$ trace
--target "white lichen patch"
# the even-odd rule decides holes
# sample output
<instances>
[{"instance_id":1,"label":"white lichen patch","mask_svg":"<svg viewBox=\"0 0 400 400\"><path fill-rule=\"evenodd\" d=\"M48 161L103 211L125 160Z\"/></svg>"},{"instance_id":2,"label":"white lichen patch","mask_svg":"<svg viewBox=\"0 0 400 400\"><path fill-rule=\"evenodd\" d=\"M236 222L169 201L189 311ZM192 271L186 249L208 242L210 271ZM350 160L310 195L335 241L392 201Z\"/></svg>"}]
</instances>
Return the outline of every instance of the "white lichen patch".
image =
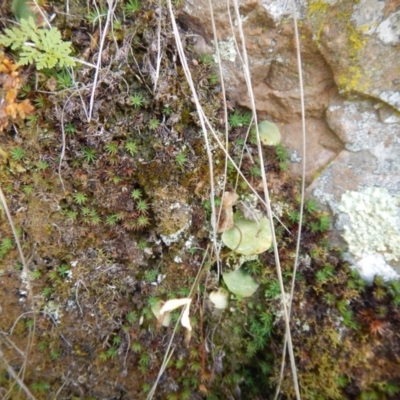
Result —
<instances>
[{"instance_id":1,"label":"white lichen patch","mask_svg":"<svg viewBox=\"0 0 400 400\"><path fill-rule=\"evenodd\" d=\"M226 41L218 41L218 45L219 53L221 59L226 61L235 62L237 54L235 43L235 41L233 37L229 37ZM213 56L215 63L219 63L218 57L216 53L215 52Z\"/></svg>"},{"instance_id":2,"label":"white lichen patch","mask_svg":"<svg viewBox=\"0 0 400 400\"><path fill-rule=\"evenodd\" d=\"M44 313L50 315L54 321L54 322L59 323L62 316L61 308L60 304L59 304L54 301L49 301L44 305L43 310Z\"/></svg>"},{"instance_id":3,"label":"white lichen patch","mask_svg":"<svg viewBox=\"0 0 400 400\"><path fill-rule=\"evenodd\" d=\"M289 17L292 13L292 7L291 3L286 0L264 0L261 4L266 11L269 17L276 23L280 23L283 18ZM304 12L306 1L304 0L295 0L296 14L296 18L304 18ZM334 0L326 0L326 2L336 1Z\"/></svg>"},{"instance_id":4,"label":"white lichen patch","mask_svg":"<svg viewBox=\"0 0 400 400\"><path fill-rule=\"evenodd\" d=\"M383 91L379 94L379 98L389 104L396 108L398 111L400 108L400 91L388 90L387 91Z\"/></svg>"},{"instance_id":5,"label":"white lichen patch","mask_svg":"<svg viewBox=\"0 0 400 400\"><path fill-rule=\"evenodd\" d=\"M397 275L393 270L388 263L399 261L400 257L400 223L399 219L400 211L398 199L390 195L386 188L382 188L370 187L360 192L348 191L343 195L338 210L348 216L348 222L343 226L344 230L343 236L348 244L351 255L356 261L355 266L364 277L369 281L371 276L378 274L387 279L392 279Z\"/></svg>"},{"instance_id":6,"label":"white lichen patch","mask_svg":"<svg viewBox=\"0 0 400 400\"><path fill-rule=\"evenodd\" d=\"M400 278L399 274L394 271L393 268L388 265L384 257L380 254L374 254L365 256L359 260L353 261L353 264L359 273L362 279L369 283L372 283L376 275L383 277L383 279L387 281L396 279Z\"/></svg>"},{"instance_id":7,"label":"white lichen patch","mask_svg":"<svg viewBox=\"0 0 400 400\"><path fill-rule=\"evenodd\" d=\"M362 29L363 33L370 35L374 33L377 29L378 25L382 20L384 16L383 12L385 6L385 2L378 0L362 0L354 6L354 12L352 16L352 20L354 21L357 28Z\"/></svg>"},{"instance_id":8,"label":"white lichen patch","mask_svg":"<svg viewBox=\"0 0 400 400\"><path fill-rule=\"evenodd\" d=\"M187 231L191 224L190 220L189 222L185 224L182 228L172 234L168 235L163 235L161 234L160 236L165 245L169 246L173 243L175 243L179 241L182 237L186 231Z\"/></svg>"},{"instance_id":9,"label":"white lichen patch","mask_svg":"<svg viewBox=\"0 0 400 400\"><path fill-rule=\"evenodd\" d=\"M377 29L378 38L385 44L394 45L398 44L400 41L400 10L388 16L390 17L381 22ZM380 2L383 3L385 2Z\"/></svg>"}]
</instances>

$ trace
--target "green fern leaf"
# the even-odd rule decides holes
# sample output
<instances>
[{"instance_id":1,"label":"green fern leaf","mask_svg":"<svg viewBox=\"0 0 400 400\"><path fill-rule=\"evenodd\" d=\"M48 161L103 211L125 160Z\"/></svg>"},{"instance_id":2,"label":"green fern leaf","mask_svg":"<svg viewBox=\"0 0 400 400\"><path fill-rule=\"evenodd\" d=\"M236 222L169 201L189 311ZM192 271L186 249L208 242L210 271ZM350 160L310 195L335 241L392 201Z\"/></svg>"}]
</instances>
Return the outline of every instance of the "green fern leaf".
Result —
<instances>
[{"instance_id":1,"label":"green fern leaf","mask_svg":"<svg viewBox=\"0 0 400 400\"><path fill-rule=\"evenodd\" d=\"M17 64L24 65L35 63L38 70L45 68L52 68L58 65L62 67L75 65L75 61L69 56L72 51L71 43L63 41L61 34L57 28L46 29L37 27L32 17L28 19L22 19L19 27L4 30L6 34L0 37L0 44L20 51L20 58Z\"/></svg>"},{"instance_id":2,"label":"green fern leaf","mask_svg":"<svg viewBox=\"0 0 400 400\"><path fill-rule=\"evenodd\" d=\"M19 65L27 65L32 64L36 61L40 54L34 47L26 46L24 46L24 50L21 54L19 59L18 62Z\"/></svg>"}]
</instances>

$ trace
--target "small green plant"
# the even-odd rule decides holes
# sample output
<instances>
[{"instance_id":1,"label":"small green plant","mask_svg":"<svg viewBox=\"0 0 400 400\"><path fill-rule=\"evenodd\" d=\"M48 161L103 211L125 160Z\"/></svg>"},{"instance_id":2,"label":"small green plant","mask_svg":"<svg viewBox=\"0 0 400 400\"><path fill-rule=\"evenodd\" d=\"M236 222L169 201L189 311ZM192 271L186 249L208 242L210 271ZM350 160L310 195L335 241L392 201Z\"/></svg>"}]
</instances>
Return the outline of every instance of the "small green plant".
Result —
<instances>
[{"instance_id":1,"label":"small green plant","mask_svg":"<svg viewBox=\"0 0 400 400\"><path fill-rule=\"evenodd\" d=\"M125 12L128 13L132 13L136 11L140 10L141 7L140 4L139 0L129 0L123 7Z\"/></svg>"},{"instance_id":2,"label":"small green plant","mask_svg":"<svg viewBox=\"0 0 400 400\"><path fill-rule=\"evenodd\" d=\"M157 119L151 119L148 124L149 124L149 128L152 130L156 130L159 126L160 125L160 121Z\"/></svg>"},{"instance_id":3,"label":"small green plant","mask_svg":"<svg viewBox=\"0 0 400 400\"><path fill-rule=\"evenodd\" d=\"M47 350L48 346L48 343L45 341L43 340L39 342L37 346L37 349L42 352L46 350Z\"/></svg>"},{"instance_id":4,"label":"small green plant","mask_svg":"<svg viewBox=\"0 0 400 400\"><path fill-rule=\"evenodd\" d=\"M32 17L26 19L22 19L19 26L9 29L4 29L4 35L0 36L0 45L11 47L11 49L19 52L19 56L18 65L26 65L35 63L38 70L45 68L54 68L56 65L60 67L70 67L75 66L75 62L70 55L72 51L71 43L62 40L61 34L57 28L53 27L50 29L39 28Z\"/></svg>"},{"instance_id":5,"label":"small green plant","mask_svg":"<svg viewBox=\"0 0 400 400\"><path fill-rule=\"evenodd\" d=\"M58 275L62 278L64 278L68 276L70 272L68 265L64 264L60 265L57 270Z\"/></svg>"},{"instance_id":6,"label":"small green plant","mask_svg":"<svg viewBox=\"0 0 400 400\"><path fill-rule=\"evenodd\" d=\"M25 326L29 329L33 328L34 324L34 323L33 319L27 319L25 323Z\"/></svg>"},{"instance_id":7,"label":"small green plant","mask_svg":"<svg viewBox=\"0 0 400 400\"><path fill-rule=\"evenodd\" d=\"M135 321L136 322L138 318L137 319L137 314L134 312L132 311L127 314L126 315L126 319L128 323L132 325Z\"/></svg>"},{"instance_id":8,"label":"small green plant","mask_svg":"<svg viewBox=\"0 0 400 400\"><path fill-rule=\"evenodd\" d=\"M50 297L53 292L53 289L50 287L45 287L42 291L42 295L46 298Z\"/></svg>"},{"instance_id":9,"label":"small green plant","mask_svg":"<svg viewBox=\"0 0 400 400\"><path fill-rule=\"evenodd\" d=\"M86 203L88 199L86 195L86 194L78 192L74 194L73 193L73 197L75 201L78 205L82 205Z\"/></svg>"},{"instance_id":10,"label":"small green plant","mask_svg":"<svg viewBox=\"0 0 400 400\"><path fill-rule=\"evenodd\" d=\"M49 390L50 388L50 386L48 382L33 382L31 385L32 390L39 392L45 392Z\"/></svg>"},{"instance_id":11,"label":"small green plant","mask_svg":"<svg viewBox=\"0 0 400 400\"><path fill-rule=\"evenodd\" d=\"M49 163L46 161L38 161L37 165L36 166L39 171L44 171L49 167Z\"/></svg>"},{"instance_id":12,"label":"small green plant","mask_svg":"<svg viewBox=\"0 0 400 400\"><path fill-rule=\"evenodd\" d=\"M1 259L14 247L13 240L10 238L7 237L3 239L0 244L0 259Z\"/></svg>"},{"instance_id":13,"label":"small green plant","mask_svg":"<svg viewBox=\"0 0 400 400\"><path fill-rule=\"evenodd\" d=\"M118 348L113 346L109 348L106 353L107 353L107 357L111 359L115 359L117 357L118 353Z\"/></svg>"},{"instance_id":14,"label":"small green plant","mask_svg":"<svg viewBox=\"0 0 400 400\"><path fill-rule=\"evenodd\" d=\"M64 127L65 132L70 135L74 135L76 132L76 128L73 124L69 122L70 123L67 123Z\"/></svg>"},{"instance_id":15,"label":"small green plant","mask_svg":"<svg viewBox=\"0 0 400 400\"><path fill-rule=\"evenodd\" d=\"M206 64L212 66L216 65L215 64L213 57L211 54L202 54L204 55L200 55L199 60L202 64Z\"/></svg>"},{"instance_id":16,"label":"small green plant","mask_svg":"<svg viewBox=\"0 0 400 400\"><path fill-rule=\"evenodd\" d=\"M78 213L77 212L72 210L67 210L69 211L66 211L65 215L67 218L67 220L72 221L72 222L77 220Z\"/></svg>"},{"instance_id":17,"label":"small green plant","mask_svg":"<svg viewBox=\"0 0 400 400\"><path fill-rule=\"evenodd\" d=\"M259 166L253 166L251 169L251 175L254 177L260 177L261 175L261 170Z\"/></svg>"},{"instance_id":18,"label":"small green plant","mask_svg":"<svg viewBox=\"0 0 400 400\"><path fill-rule=\"evenodd\" d=\"M175 161L178 166L178 167L183 168L184 164L186 163L188 159L186 155L183 153L178 153L175 157Z\"/></svg>"},{"instance_id":19,"label":"small green plant","mask_svg":"<svg viewBox=\"0 0 400 400\"><path fill-rule=\"evenodd\" d=\"M101 219L96 210L88 207L84 207L82 210L82 214L84 215L84 222L89 224L92 225L98 225L101 221Z\"/></svg>"},{"instance_id":20,"label":"small green plant","mask_svg":"<svg viewBox=\"0 0 400 400\"><path fill-rule=\"evenodd\" d=\"M10 151L11 157L13 160L18 161L22 161L24 158L26 154L26 153L24 149L20 147L16 147Z\"/></svg>"},{"instance_id":21,"label":"small green plant","mask_svg":"<svg viewBox=\"0 0 400 400\"><path fill-rule=\"evenodd\" d=\"M151 387L151 385L150 384L146 382L146 384L145 382L142 386L142 390L144 393L148 393L150 391Z\"/></svg>"},{"instance_id":22,"label":"small green plant","mask_svg":"<svg viewBox=\"0 0 400 400\"><path fill-rule=\"evenodd\" d=\"M323 283L324 283L330 279L334 274L334 270L332 266L327 265L321 270L319 270L316 274L316 278L318 282Z\"/></svg>"},{"instance_id":23,"label":"small green plant","mask_svg":"<svg viewBox=\"0 0 400 400\"><path fill-rule=\"evenodd\" d=\"M142 351L142 345L138 342L134 342L133 344L132 342L131 349L134 353L138 353Z\"/></svg>"},{"instance_id":24,"label":"small green plant","mask_svg":"<svg viewBox=\"0 0 400 400\"><path fill-rule=\"evenodd\" d=\"M89 23L92 24L94 24L103 17L105 17L107 14L107 9L105 8L99 8L101 9L97 9L90 12L87 18Z\"/></svg>"},{"instance_id":25,"label":"small green plant","mask_svg":"<svg viewBox=\"0 0 400 400\"><path fill-rule=\"evenodd\" d=\"M146 373L148 369L150 362L150 357L148 353L144 353L140 356L139 363L139 368L142 373Z\"/></svg>"},{"instance_id":26,"label":"small green plant","mask_svg":"<svg viewBox=\"0 0 400 400\"><path fill-rule=\"evenodd\" d=\"M90 148L86 148L82 149L82 156L86 162L91 163L93 163L96 159L96 152L94 149Z\"/></svg>"},{"instance_id":27,"label":"small green plant","mask_svg":"<svg viewBox=\"0 0 400 400\"><path fill-rule=\"evenodd\" d=\"M27 195L29 195L33 193L33 189L34 189L32 185L25 185L22 190L23 190L23 192Z\"/></svg>"},{"instance_id":28,"label":"small green plant","mask_svg":"<svg viewBox=\"0 0 400 400\"><path fill-rule=\"evenodd\" d=\"M116 214L112 214L106 217L106 224L110 226L114 226L121 218L121 217L117 212Z\"/></svg>"},{"instance_id":29,"label":"small green plant","mask_svg":"<svg viewBox=\"0 0 400 400\"><path fill-rule=\"evenodd\" d=\"M158 275L158 271L156 270L150 270L146 272L144 276L144 280L149 283L156 281ZM156 298L150 297L149 300L149 305L152 306L154 301L155 304L158 300L157 298Z\"/></svg>"},{"instance_id":30,"label":"small green plant","mask_svg":"<svg viewBox=\"0 0 400 400\"><path fill-rule=\"evenodd\" d=\"M219 75L218 75L214 73L210 75L208 79L209 79L209 81L210 85L214 86L215 85L219 82Z\"/></svg>"},{"instance_id":31,"label":"small green plant","mask_svg":"<svg viewBox=\"0 0 400 400\"><path fill-rule=\"evenodd\" d=\"M142 191L139 189L134 189L131 193L131 197L135 200L139 200L142 196Z\"/></svg>"},{"instance_id":32,"label":"small green plant","mask_svg":"<svg viewBox=\"0 0 400 400\"><path fill-rule=\"evenodd\" d=\"M171 107L167 106L166 105L163 109L163 114L164 112L165 116L170 116L172 114L172 110Z\"/></svg>"},{"instance_id":33,"label":"small green plant","mask_svg":"<svg viewBox=\"0 0 400 400\"><path fill-rule=\"evenodd\" d=\"M230 115L229 119L229 123L232 129L233 128L240 127L249 125L251 120L251 113L247 112L243 113L243 114L236 110Z\"/></svg>"},{"instance_id":34,"label":"small green plant","mask_svg":"<svg viewBox=\"0 0 400 400\"><path fill-rule=\"evenodd\" d=\"M61 71L55 75L55 78L57 82L57 85L58 89L64 89L71 88L73 85L73 81L71 75L68 71Z\"/></svg>"},{"instance_id":35,"label":"small green plant","mask_svg":"<svg viewBox=\"0 0 400 400\"><path fill-rule=\"evenodd\" d=\"M118 144L114 142L111 142L106 145L105 144L105 149L108 154L112 155L116 155L118 151Z\"/></svg>"},{"instance_id":36,"label":"small green plant","mask_svg":"<svg viewBox=\"0 0 400 400\"><path fill-rule=\"evenodd\" d=\"M45 96L41 94L39 94L35 99L35 103L36 107L40 109L44 109L46 107L47 101Z\"/></svg>"},{"instance_id":37,"label":"small green plant","mask_svg":"<svg viewBox=\"0 0 400 400\"><path fill-rule=\"evenodd\" d=\"M138 243L138 248L139 250L143 250L147 248L148 246L148 245L147 241L143 240L140 240Z\"/></svg>"},{"instance_id":38,"label":"small green plant","mask_svg":"<svg viewBox=\"0 0 400 400\"><path fill-rule=\"evenodd\" d=\"M115 335L117 336L114 336L112 340L113 344L113 346L117 346L120 345L122 340L120 336L119 335Z\"/></svg>"},{"instance_id":39,"label":"small green plant","mask_svg":"<svg viewBox=\"0 0 400 400\"><path fill-rule=\"evenodd\" d=\"M127 152L132 156L134 156L137 152L137 145L136 143L132 141L127 141L129 142L126 142L124 147Z\"/></svg>"},{"instance_id":40,"label":"small green plant","mask_svg":"<svg viewBox=\"0 0 400 400\"><path fill-rule=\"evenodd\" d=\"M42 275L40 271L41 270L35 269L36 270L32 271L30 275L32 280L39 279Z\"/></svg>"},{"instance_id":41,"label":"small green plant","mask_svg":"<svg viewBox=\"0 0 400 400\"><path fill-rule=\"evenodd\" d=\"M318 210L318 206L317 202L313 199L308 199L305 203L305 210L309 213L313 213L317 211Z\"/></svg>"},{"instance_id":42,"label":"small green plant","mask_svg":"<svg viewBox=\"0 0 400 400\"><path fill-rule=\"evenodd\" d=\"M144 215L141 215L137 218L136 223L136 228L138 229L142 229L149 225L150 223L150 221L148 217Z\"/></svg>"},{"instance_id":43,"label":"small green plant","mask_svg":"<svg viewBox=\"0 0 400 400\"><path fill-rule=\"evenodd\" d=\"M139 93L136 93L129 97L129 99L131 104L134 108L139 108L144 104L144 100L143 96Z\"/></svg>"},{"instance_id":44,"label":"small green plant","mask_svg":"<svg viewBox=\"0 0 400 400\"><path fill-rule=\"evenodd\" d=\"M147 201L142 199L143 200L139 200L136 204L136 207L139 212L145 214L147 214L149 209L149 205Z\"/></svg>"},{"instance_id":45,"label":"small green plant","mask_svg":"<svg viewBox=\"0 0 400 400\"><path fill-rule=\"evenodd\" d=\"M61 355L61 350L57 349L55 349L50 352L50 358L54 361L58 359Z\"/></svg>"},{"instance_id":46,"label":"small green plant","mask_svg":"<svg viewBox=\"0 0 400 400\"><path fill-rule=\"evenodd\" d=\"M273 299L280 295L280 287L279 282L278 280L274 280L269 283L267 288L265 292L265 297Z\"/></svg>"}]
</instances>

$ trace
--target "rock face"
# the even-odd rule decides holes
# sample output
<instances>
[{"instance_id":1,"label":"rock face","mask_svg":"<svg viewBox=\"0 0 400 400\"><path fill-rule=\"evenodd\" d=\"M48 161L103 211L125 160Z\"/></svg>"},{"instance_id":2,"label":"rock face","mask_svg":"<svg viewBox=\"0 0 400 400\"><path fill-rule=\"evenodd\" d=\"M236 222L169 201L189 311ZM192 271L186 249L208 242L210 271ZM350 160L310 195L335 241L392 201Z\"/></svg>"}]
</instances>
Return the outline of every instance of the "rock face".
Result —
<instances>
[{"instance_id":1,"label":"rock face","mask_svg":"<svg viewBox=\"0 0 400 400\"><path fill-rule=\"evenodd\" d=\"M392 218L400 218L399 197L400 187L400 3L395 0L341 0L296 0L296 13L299 24L306 113L307 135L306 176L309 194L314 196L336 215L336 227L339 232L350 228L351 219L341 203L344 195L374 187L380 188L397 203ZM233 6L228 10L225 2L213 0L212 4L222 67L230 100L241 106L250 107L250 99L244 73L242 43L239 26L243 28L253 92L259 117L269 119L281 127L284 144L291 150L292 169L295 173L300 171L301 149L301 117L299 79L290 0L241 0L237 11ZM186 0L179 18L183 26L199 36L200 48L210 51L215 45L208 0ZM358 259L376 257L375 253L400 272L398 257L387 257L376 250L365 250L366 254L357 254ZM400 220L395 223L400 232Z\"/></svg>"}]
</instances>

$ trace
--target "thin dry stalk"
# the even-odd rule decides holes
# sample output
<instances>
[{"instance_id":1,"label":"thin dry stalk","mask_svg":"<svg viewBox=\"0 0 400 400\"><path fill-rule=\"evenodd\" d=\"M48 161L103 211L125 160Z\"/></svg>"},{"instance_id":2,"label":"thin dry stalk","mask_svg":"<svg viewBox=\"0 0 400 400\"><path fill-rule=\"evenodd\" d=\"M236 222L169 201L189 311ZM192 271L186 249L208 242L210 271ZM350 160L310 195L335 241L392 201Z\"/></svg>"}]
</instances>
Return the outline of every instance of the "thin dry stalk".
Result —
<instances>
[{"instance_id":1,"label":"thin dry stalk","mask_svg":"<svg viewBox=\"0 0 400 400\"><path fill-rule=\"evenodd\" d=\"M96 67L95 75L93 80L93 84L89 108L88 122L90 122L92 117L93 110L95 97L95 93L97 86L98 79L101 67L101 55L103 50L105 39L107 35L112 16L114 12L117 2L113 0L107 0L109 7L107 14L106 20L103 31L101 35L100 43L97 60Z\"/></svg>"},{"instance_id":2,"label":"thin dry stalk","mask_svg":"<svg viewBox=\"0 0 400 400\"><path fill-rule=\"evenodd\" d=\"M160 15L158 19L157 38L157 55L156 70L154 80L153 91L154 95L156 92L157 84L159 76L161 64L162 57L161 46L161 2L159 2Z\"/></svg>"},{"instance_id":3,"label":"thin dry stalk","mask_svg":"<svg viewBox=\"0 0 400 400\"><path fill-rule=\"evenodd\" d=\"M255 99L253 93L248 59L247 55L245 38L242 26L238 3L237 0L233 0L233 2L241 44L243 63L243 70L249 94L251 106L255 120L257 140L257 144L260 162L261 175L263 186L265 201L267 205L267 214L271 222L272 222L272 212L264 165L262 147L259 135L256 111ZM288 345L289 354L291 366L294 389L298 400L301 399L298 381L290 328L290 317L288 308L286 302L286 296L285 292L277 242L275 232L274 224L271 223L271 229L276 267L278 280L281 292L281 299L284 315L286 334L286 338ZM228 9L229 7L229 0L228 1Z\"/></svg>"},{"instance_id":4,"label":"thin dry stalk","mask_svg":"<svg viewBox=\"0 0 400 400\"><path fill-rule=\"evenodd\" d=\"M304 89L302 73L302 64L300 46L300 40L298 32L298 28L295 4L294 0L291 0L295 36L297 60L298 66L299 82L301 105L302 127L302 172L301 195L300 212L298 228L298 234L297 238L295 256L292 279L288 314L291 315L292 302L294 294L296 271L297 273L298 262L300 250L300 246L302 231L302 226L304 210L305 184L306 151L306 131L305 112ZM280 375L274 399L278 398L283 380L284 369L287 347L287 338L285 338L284 350L282 356L282 361Z\"/></svg>"}]
</instances>

